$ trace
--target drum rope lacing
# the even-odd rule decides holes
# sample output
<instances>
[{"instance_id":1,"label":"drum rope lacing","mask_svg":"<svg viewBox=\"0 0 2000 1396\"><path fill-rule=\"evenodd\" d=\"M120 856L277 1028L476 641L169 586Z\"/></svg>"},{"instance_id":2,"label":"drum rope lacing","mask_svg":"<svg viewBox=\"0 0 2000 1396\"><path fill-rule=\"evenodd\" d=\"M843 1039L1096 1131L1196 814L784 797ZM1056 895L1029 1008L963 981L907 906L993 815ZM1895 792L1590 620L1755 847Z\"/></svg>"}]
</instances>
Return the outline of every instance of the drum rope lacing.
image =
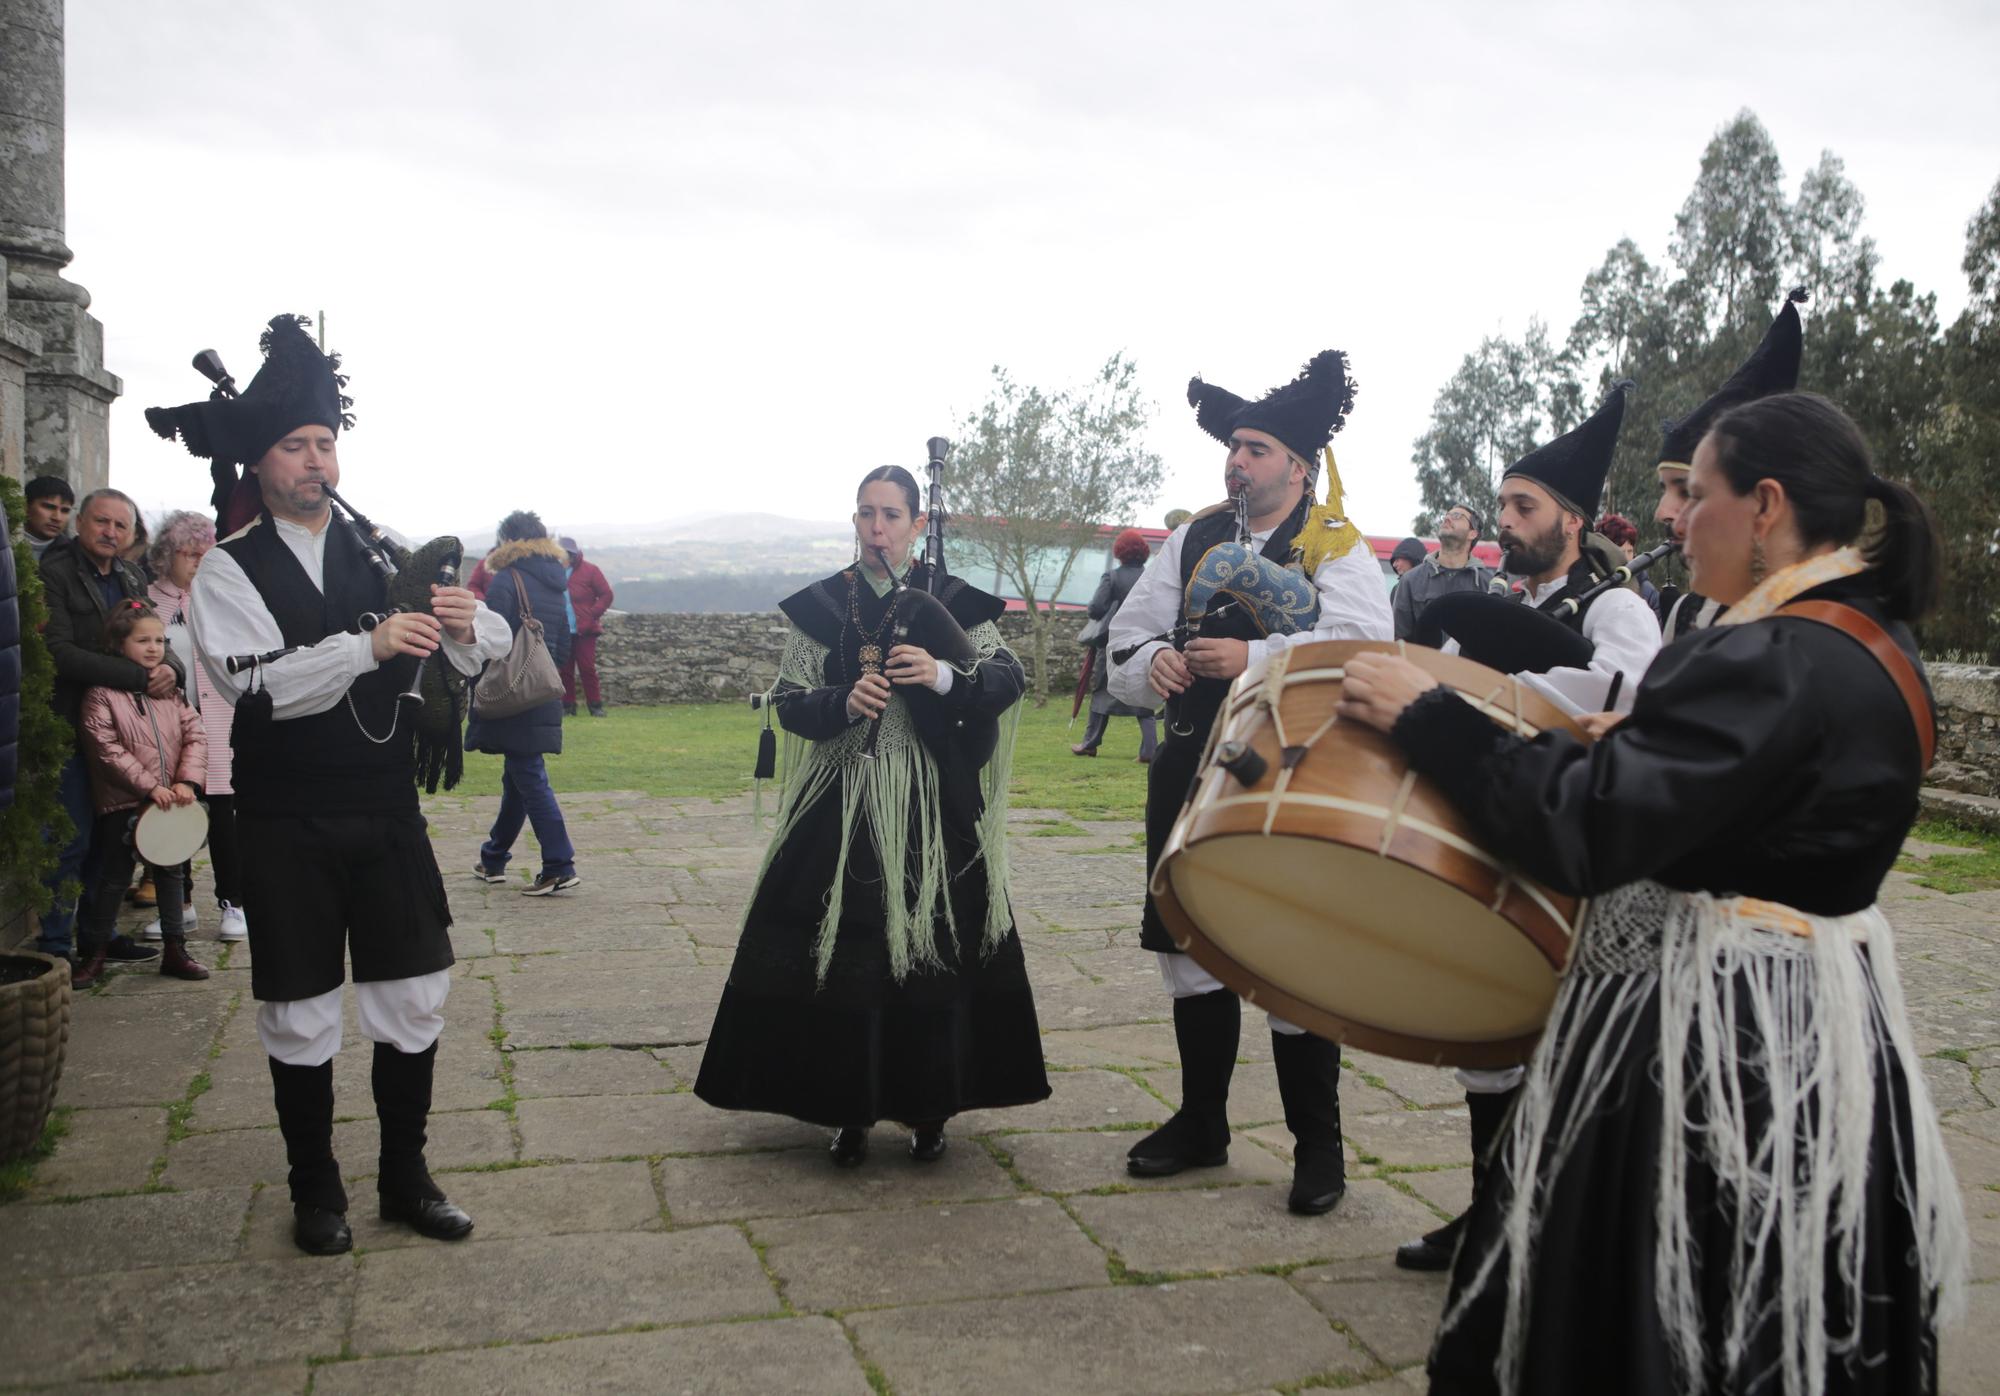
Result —
<instances>
[{"instance_id":1,"label":"drum rope lacing","mask_svg":"<svg viewBox=\"0 0 2000 1396\"><path fill-rule=\"evenodd\" d=\"M1254 700L1254 707L1265 709L1278 742L1280 753L1280 768L1267 802L1262 834L1267 837L1271 834L1293 772L1314 744L1338 722L1337 711L1331 714L1299 744L1291 744L1286 735L1280 701L1287 682L1291 648L1285 647L1267 661L1263 683Z\"/></svg>"}]
</instances>

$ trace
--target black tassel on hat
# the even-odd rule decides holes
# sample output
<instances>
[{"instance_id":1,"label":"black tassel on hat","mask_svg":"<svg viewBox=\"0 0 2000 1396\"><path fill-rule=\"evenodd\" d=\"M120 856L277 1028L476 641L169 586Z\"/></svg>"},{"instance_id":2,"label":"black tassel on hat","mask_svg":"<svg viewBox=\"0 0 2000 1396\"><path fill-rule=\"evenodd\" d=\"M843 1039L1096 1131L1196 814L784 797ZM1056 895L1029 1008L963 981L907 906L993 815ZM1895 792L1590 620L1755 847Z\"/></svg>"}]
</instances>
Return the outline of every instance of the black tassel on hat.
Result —
<instances>
[{"instance_id":1,"label":"black tassel on hat","mask_svg":"<svg viewBox=\"0 0 2000 1396\"><path fill-rule=\"evenodd\" d=\"M1262 431L1276 438L1301 460L1311 465L1343 424L1354 402L1355 388L1344 352L1329 349L1313 356L1295 380L1276 389L1254 403L1196 377L1189 380L1187 395L1201 430L1227 445L1234 430L1246 428Z\"/></svg>"},{"instance_id":2,"label":"black tassel on hat","mask_svg":"<svg viewBox=\"0 0 2000 1396\"><path fill-rule=\"evenodd\" d=\"M1616 383L1598 409L1574 429L1529 453L1506 471L1502 479L1517 478L1532 480L1549 491L1561 506L1590 520L1596 518L1604 485L1610 470L1628 393L1635 386L1631 379Z\"/></svg>"},{"instance_id":3,"label":"black tassel on hat","mask_svg":"<svg viewBox=\"0 0 2000 1396\"><path fill-rule=\"evenodd\" d=\"M1796 390L1802 357L1802 325L1797 306L1808 299L1804 287L1793 289L1755 350L1718 391L1687 416L1663 424L1664 438L1659 464L1663 467L1688 469L1696 447L1715 419L1730 408L1770 395Z\"/></svg>"}]
</instances>

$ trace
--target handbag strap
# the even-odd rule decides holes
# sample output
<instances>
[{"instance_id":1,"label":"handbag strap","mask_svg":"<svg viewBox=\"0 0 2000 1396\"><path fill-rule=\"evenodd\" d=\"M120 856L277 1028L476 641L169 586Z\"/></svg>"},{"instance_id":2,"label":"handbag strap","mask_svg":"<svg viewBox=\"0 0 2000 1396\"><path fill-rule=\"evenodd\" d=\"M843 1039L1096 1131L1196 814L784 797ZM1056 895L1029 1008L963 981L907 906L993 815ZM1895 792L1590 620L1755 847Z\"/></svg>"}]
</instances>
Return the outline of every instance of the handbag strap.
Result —
<instances>
[{"instance_id":1,"label":"handbag strap","mask_svg":"<svg viewBox=\"0 0 2000 1396\"><path fill-rule=\"evenodd\" d=\"M1836 601L1792 601L1774 614L1812 620L1842 632L1863 646L1887 673L1908 706L1919 743L1923 771L1928 771L1934 761L1936 738L1934 721L1924 687L1911 660L1878 624L1858 609Z\"/></svg>"},{"instance_id":2,"label":"handbag strap","mask_svg":"<svg viewBox=\"0 0 2000 1396\"><path fill-rule=\"evenodd\" d=\"M535 619L525 585L517 568L508 568L516 589L521 618L524 624Z\"/></svg>"}]
</instances>

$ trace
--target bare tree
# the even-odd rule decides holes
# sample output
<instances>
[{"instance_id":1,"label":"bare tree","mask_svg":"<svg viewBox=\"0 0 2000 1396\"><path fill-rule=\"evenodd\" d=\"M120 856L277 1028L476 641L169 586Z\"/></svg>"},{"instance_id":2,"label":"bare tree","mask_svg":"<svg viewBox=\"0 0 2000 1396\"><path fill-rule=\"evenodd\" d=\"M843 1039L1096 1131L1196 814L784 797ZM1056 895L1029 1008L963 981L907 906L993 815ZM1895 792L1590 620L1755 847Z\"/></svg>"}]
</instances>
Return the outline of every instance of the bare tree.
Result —
<instances>
[{"instance_id":1,"label":"bare tree","mask_svg":"<svg viewBox=\"0 0 2000 1396\"><path fill-rule=\"evenodd\" d=\"M1121 352L1113 354L1087 384L1053 391L1017 384L1001 366L993 369L993 390L983 405L960 423L951 492L954 537L977 558L991 565L1027 608L1033 640L1032 673L1039 704L1048 701L1049 614L1081 555L1096 546L1100 525L1130 520L1160 490L1162 463L1139 439L1152 410L1138 390L1136 365Z\"/></svg>"}]
</instances>

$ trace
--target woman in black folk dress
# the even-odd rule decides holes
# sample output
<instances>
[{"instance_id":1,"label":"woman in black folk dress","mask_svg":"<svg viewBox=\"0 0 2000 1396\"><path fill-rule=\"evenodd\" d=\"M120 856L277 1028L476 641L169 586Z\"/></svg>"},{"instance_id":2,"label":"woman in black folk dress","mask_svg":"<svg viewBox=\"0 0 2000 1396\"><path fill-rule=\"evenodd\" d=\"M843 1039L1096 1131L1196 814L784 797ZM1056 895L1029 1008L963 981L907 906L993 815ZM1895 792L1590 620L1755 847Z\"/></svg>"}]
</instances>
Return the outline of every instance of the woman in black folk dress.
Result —
<instances>
[{"instance_id":1,"label":"woman in black folk dress","mask_svg":"<svg viewBox=\"0 0 2000 1396\"><path fill-rule=\"evenodd\" d=\"M882 467L863 478L854 522L865 559L780 603L792 625L772 698L786 737L786 791L694 1090L713 1106L784 1114L836 1128L832 1157L847 1166L865 1158L869 1125L886 1118L912 1126L911 1156L928 1163L943 1155L945 1121L964 1110L1033 1103L1049 1096L1036 1013L1006 893L1005 797L1024 671L993 625L1003 603L949 575L936 578L934 593L969 643L969 655L952 663L895 634L916 608L893 594L898 578L921 591L925 576L908 559L926 524L915 480L901 467ZM874 758L863 755L872 719L880 718Z\"/></svg>"},{"instance_id":2,"label":"woman in black folk dress","mask_svg":"<svg viewBox=\"0 0 2000 1396\"><path fill-rule=\"evenodd\" d=\"M1937 1391L1937 1328L1962 1305L1966 1248L1960 1205L1903 1006L1892 931L1874 901L1912 823L1932 729L1932 710L1909 626L1936 594L1934 531L1926 510L1906 489L1875 476L1855 426L1824 398L1786 393L1736 409L1718 420L1693 457L1690 504L1677 523L1697 590L1730 607L1720 622L1661 651L1626 718L1589 746L1558 732L1527 741L1505 733L1396 656L1352 660L1341 714L1382 729L1469 814L1493 851L1561 890L1594 898L1493 1172L1507 1180L1475 1201L1431 1363L1432 1393L1903 1395Z\"/></svg>"}]
</instances>

